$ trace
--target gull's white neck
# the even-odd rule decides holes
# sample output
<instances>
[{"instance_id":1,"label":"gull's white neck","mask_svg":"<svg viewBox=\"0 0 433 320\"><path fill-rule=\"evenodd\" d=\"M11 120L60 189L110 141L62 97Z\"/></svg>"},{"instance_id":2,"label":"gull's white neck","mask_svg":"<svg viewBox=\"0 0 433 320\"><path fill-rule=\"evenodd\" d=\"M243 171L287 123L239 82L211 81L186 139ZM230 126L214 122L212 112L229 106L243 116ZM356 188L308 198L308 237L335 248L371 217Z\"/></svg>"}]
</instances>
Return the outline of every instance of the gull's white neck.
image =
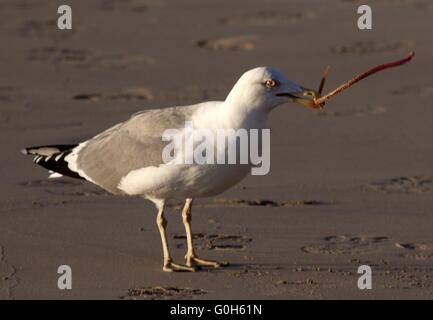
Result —
<instances>
[{"instance_id":1,"label":"gull's white neck","mask_svg":"<svg viewBox=\"0 0 433 320\"><path fill-rule=\"evenodd\" d=\"M250 105L254 102L246 101L234 101L227 99L220 105L221 111L221 116L228 122L232 124L232 127L241 128L263 128L266 124L268 113L265 108L255 108Z\"/></svg>"},{"instance_id":2,"label":"gull's white neck","mask_svg":"<svg viewBox=\"0 0 433 320\"><path fill-rule=\"evenodd\" d=\"M250 129L260 129L266 127L266 123L269 113L272 109L271 107L267 108L267 102L265 97L256 94L250 91L249 88L242 83L237 83L230 92L224 102L214 102L201 109L198 113L195 118L199 127L216 128L230 128L237 129L241 128Z\"/></svg>"},{"instance_id":3,"label":"gull's white neck","mask_svg":"<svg viewBox=\"0 0 433 320\"><path fill-rule=\"evenodd\" d=\"M192 119L195 127L199 127L213 129L229 129L227 128L238 129L242 128L249 129L258 129L265 128L268 116L268 112L263 112L264 108L258 108L252 109L241 103L235 103L227 100L223 102L209 102L207 103L195 113Z\"/></svg>"}]
</instances>

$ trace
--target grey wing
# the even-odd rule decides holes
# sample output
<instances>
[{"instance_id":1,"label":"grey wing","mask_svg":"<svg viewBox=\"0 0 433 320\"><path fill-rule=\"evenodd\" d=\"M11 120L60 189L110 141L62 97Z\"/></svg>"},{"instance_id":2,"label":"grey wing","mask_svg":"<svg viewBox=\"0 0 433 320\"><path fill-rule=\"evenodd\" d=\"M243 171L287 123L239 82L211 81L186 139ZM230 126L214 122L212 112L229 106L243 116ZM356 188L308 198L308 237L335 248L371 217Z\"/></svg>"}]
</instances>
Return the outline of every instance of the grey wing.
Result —
<instances>
[{"instance_id":1,"label":"grey wing","mask_svg":"<svg viewBox=\"0 0 433 320\"><path fill-rule=\"evenodd\" d=\"M107 130L78 146L76 153L76 171L89 180L107 190L113 193L122 193L117 187L121 179L131 171L150 166L157 166L162 164L162 149L170 142L162 141L162 134L166 129L175 128L180 128L185 125L185 121L189 119L196 109L196 105L186 107L178 107L156 110L150 110L138 113L125 122L117 125Z\"/></svg>"}]
</instances>

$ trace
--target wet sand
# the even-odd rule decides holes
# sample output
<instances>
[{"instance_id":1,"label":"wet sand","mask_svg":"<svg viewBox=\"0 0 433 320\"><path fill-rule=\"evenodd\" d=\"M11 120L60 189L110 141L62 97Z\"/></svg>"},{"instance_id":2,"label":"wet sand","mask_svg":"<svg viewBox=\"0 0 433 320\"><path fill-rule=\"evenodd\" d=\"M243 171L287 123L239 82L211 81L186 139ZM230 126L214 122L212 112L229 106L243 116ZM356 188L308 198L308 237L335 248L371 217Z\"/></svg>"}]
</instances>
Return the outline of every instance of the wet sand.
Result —
<instances>
[{"instance_id":1,"label":"wet sand","mask_svg":"<svg viewBox=\"0 0 433 320\"><path fill-rule=\"evenodd\" d=\"M169 298L202 299L240 298L271 299L394 299L433 298L433 150L432 143L433 125L431 61L433 50L431 39L433 6L429 0L373 1L373 31L359 31L356 26L358 1L247 1L182 1L157 0L99 1L70 1L73 11L73 31L60 31L56 28L57 6L51 1L4 0L0 4L0 30L2 42L0 53L0 146L2 153L0 192L0 299L7 299ZM292 104L281 105L271 116L271 173L266 176L252 176L217 198L198 200L193 210L193 230L196 234L195 242L200 256L231 262L229 267L192 273L162 273L162 253L153 204L139 199L112 196L87 183L72 179L46 180L47 173L18 152L24 146L80 142L144 109L223 99L233 84L244 71L259 65L272 65L287 74L290 79L307 87L317 87L324 65L332 66L325 92L371 66L402 57L413 48L418 54L408 66L382 73L360 83L331 101L325 111L317 112ZM179 209L173 206L167 216L170 246L175 260L182 261L186 248ZM71 265L73 274L73 290L62 291L57 288L57 267L64 264ZM357 289L357 267L362 264L371 265L373 272L373 290Z\"/></svg>"}]
</instances>

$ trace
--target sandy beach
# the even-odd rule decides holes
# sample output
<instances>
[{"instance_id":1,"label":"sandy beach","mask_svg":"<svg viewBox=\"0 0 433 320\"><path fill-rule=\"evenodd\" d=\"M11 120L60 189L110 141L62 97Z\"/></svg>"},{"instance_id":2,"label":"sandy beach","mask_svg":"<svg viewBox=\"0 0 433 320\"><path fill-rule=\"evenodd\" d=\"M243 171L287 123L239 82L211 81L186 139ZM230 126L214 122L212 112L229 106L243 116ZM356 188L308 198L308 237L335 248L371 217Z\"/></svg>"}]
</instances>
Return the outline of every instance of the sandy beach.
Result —
<instances>
[{"instance_id":1,"label":"sandy beach","mask_svg":"<svg viewBox=\"0 0 433 320\"><path fill-rule=\"evenodd\" d=\"M73 11L73 30L61 32L57 27L57 2L46 0L3 0L0 4L0 148L2 156L0 191L0 299L405 299L433 299L433 87L432 70L433 44L431 40L433 5L430 0L370 0L373 11L373 30L361 31L357 27L359 1L339 0L284 1L112 0L69 1ZM325 65L332 66L325 91L331 90L356 74L377 64L401 58L413 49L417 56L407 65L375 75L331 100L323 111L311 110L288 102L271 113L271 172L264 176L249 176L235 187L214 198L198 199L192 212L196 248L203 257L231 262L227 267L190 273L165 273L161 271L162 253L154 205L141 199L113 196L87 182L66 178L47 180L48 173L19 152L24 146L79 143L141 110L191 104L208 100L223 100L243 71L267 64L280 70L297 83L316 89ZM167 215L170 247L175 260L182 261L186 246L179 206L171 206ZM73 290L57 289L57 267L69 264L73 275ZM359 265L372 267L372 290L360 290L357 285Z\"/></svg>"}]
</instances>

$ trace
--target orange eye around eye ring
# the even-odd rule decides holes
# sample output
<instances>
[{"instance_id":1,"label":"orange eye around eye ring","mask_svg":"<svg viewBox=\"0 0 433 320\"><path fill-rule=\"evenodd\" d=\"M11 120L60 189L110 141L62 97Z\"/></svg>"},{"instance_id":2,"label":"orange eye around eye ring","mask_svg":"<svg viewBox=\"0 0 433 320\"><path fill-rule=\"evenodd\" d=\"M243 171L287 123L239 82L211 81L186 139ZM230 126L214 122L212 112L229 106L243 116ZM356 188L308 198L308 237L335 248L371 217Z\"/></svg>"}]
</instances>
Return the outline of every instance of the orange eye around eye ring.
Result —
<instances>
[{"instance_id":1,"label":"orange eye around eye ring","mask_svg":"<svg viewBox=\"0 0 433 320\"><path fill-rule=\"evenodd\" d=\"M270 88L274 88L276 85L276 81L272 79L269 79L268 81L267 79L265 83L266 87Z\"/></svg>"}]
</instances>

